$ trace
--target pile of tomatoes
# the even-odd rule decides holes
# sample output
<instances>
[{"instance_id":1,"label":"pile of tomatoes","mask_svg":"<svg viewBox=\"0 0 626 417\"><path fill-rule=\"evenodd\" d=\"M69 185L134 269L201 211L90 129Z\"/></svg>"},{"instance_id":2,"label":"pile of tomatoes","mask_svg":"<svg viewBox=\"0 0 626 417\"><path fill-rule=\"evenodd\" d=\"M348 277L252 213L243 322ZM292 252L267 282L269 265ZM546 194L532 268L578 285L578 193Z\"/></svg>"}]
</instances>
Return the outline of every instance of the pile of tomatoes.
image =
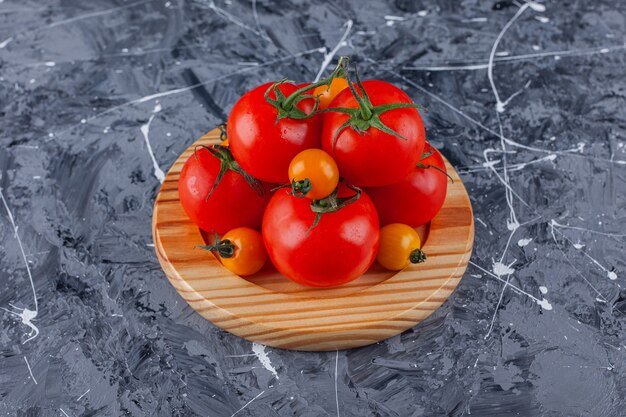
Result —
<instances>
[{"instance_id":1,"label":"pile of tomatoes","mask_svg":"<svg viewBox=\"0 0 626 417\"><path fill-rule=\"evenodd\" d=\"M385 268L397 270L426 259L416 227L426 224L437 214L445 199L448 179L443 158L426 140L424 126L416 105L402 90L387 82L378 80L360 80L355 70L353 83L346 57L342 57L332 75L317 82L297 85L287 80L261 85L245 93L234 106L222 131L222 143L210 146L198 146L183 167L179 182L179 193L182 206L193 222L215 239L202 248L213 251L228 269L241 276L254 274L263 267L268 256L278 271L291 280L308 286L327 287L343 284L363 275L376 259Z\"/></svg>"}]
</instances>

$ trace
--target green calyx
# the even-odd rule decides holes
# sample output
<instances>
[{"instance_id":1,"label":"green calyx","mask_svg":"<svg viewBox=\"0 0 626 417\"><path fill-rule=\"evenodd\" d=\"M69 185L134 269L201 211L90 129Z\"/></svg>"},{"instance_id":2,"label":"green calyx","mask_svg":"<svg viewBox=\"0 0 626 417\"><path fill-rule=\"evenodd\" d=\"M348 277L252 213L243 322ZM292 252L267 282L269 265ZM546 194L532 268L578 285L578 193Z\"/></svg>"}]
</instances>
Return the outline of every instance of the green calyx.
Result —
<instances>
[{"instance_id":1,"label":"green calyx","mask_svg":"<svg viewBox=\"0 0 626 417\"><path fill-rule=\"evenodd\" d=\"M220 161L220 169L213 185L206 198L207 202L221 181L226 172L230 170L243 176L246 181L254 190L258 195L262 195L266 192L260 181L245 172L234 158L228 147L217 145L210 146L198 145L193 153L197 159L197 155L196 153L198 146L205 149Z\"/></svg>"},{"instance_id":2,"label":"green calyx","mask_svg":"<svg viewBox=\"0 0 626 417\"><path fill-rule=\"evenodd\" d=\"M326 86L329 88L334 78L343 77L347 74L347 70L349 58L345 56L340 57L336 68L329 77L324 78L319 81L303 87L295 91L287 97L280 91L279 86L285 82L293 83L293 81L284 79L271 85L264 93L264 97L267 102L277 109L277 113L276 123L283 118L288 118L298 120L307 119L318 113L319 97L309 94L304 94L308 91L320 86ZM296 104L305 99L314 99L315 103L313 109L310 113L306 113L298 108ZM272 90L276 98L275 99L268 97Z\"/></svg>"},{"instance_id":3,"label":"green calyx","mask_svg":"<svg viewBox=\"0 0 626 417\"><path fill-rule=\"evenodd\" d=\"M210 251L217 254L220 258L231 258L234 254L236 248L234 244L230 240L226 239L221 241L219 237L216 233L216 238L214 244L206 246L200 245L197 247L199 248Z\"/></svg>"},{"instance_id":4,"label":"green calyx","mask_svg":"<svg viewBox=\"0 0 626 417\"><path fill-rule=\"evenodd\" d=\"M409 259L412 264L422 263L423 262L427 259L427 255L420 249L414 249L410 254Z\"/></svg>"},{"instance_id":5,"label":"green calyx","mask_svg":"<svg viewBox=\"0 0 626 417\"><path fill-rule=\"evenodd\" d=\"M292 179L291 187L292 191L291 192L295 197L300 198L304 198L310 192L312 188L312 184L308 178L303 178L305 179L297 181Z\"/></svg>"},{"instance_id":6,"label":"green calyx","mask_svg":"<svg viewBox=\"0 0 626 417\"><path fill-rule=\"evenodd\" d=\"M337 112L349 115L349 119L338 128L333 138L333 151L339 136L342 131L349 127L359 133L363 133L372 127L390 135L406 141L407 139L384 124L380 119L380 115L389 111L402 108L418 108L418 105L406 103L393 103L376 106L373 106L369 97L360 80L356 66L354 66L356 85L362 94L358 93L353 82L347 77L349 88L358 104L359 108L329 108L321 111L324 112Z\"/></svg>"},{"instance_id":7,"label":"green calyx","mask_svg":"<svg viewBox=\"0 0 626 417\"><path fill-rule=\"evenodd\" d=\"M454 183L454 181L452 177L445 171L438 167L434 165L428 164L430 165L426 165L421 161L432 155L435 151L431 148L428 152L424 152L416 166L418 168L425 169L432 168L448 177L449 180L453 183Z\"/></svg>"},{"instance_id":8,"label":"green calyx","mask_svg":"<svg viewBox=\"0 0 626 417\"><path fill-rule=\"evenodd\" d=\"M324 214L336 212L350 204L354 203L360 198L362 191L361 189L355 186L349 186L349 188L356 193L354 195L347 197L337 197L338 191L338 187L328 196L319 200L313 200L310 206L312 211L317 214L316 215L314 222L308 230L309 232L318 225L321 218Z\"/></svg>"}]
</instances>

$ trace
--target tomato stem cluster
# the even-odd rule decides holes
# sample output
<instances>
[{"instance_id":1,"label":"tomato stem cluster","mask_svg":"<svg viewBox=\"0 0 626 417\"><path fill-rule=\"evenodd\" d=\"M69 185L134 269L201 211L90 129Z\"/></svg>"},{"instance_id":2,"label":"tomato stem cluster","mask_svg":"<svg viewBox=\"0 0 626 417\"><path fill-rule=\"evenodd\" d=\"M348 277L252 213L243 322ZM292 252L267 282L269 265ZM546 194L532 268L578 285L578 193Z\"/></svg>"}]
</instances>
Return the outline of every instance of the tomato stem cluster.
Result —
<instances>
[{"instance_id":1,"label":"tomato stem cluster","mask_svg":"<svg viewBox=\"0 0 626 417\"><path fill-rule=\"evenodd\" d=\"M420 249L414 249L410 254L409 259L412 264L415 264L424 262L427 258L427 256L425 252L424 252Z\"/></svg>"},{"instance_id":2,"label":"tomato stem cluster","mask_svg":"<svg viewBox=\"0 0 626 417\"><path fill-rule=\"evenodd\" d=\"M198 145L193 153L197 152L197 148L198 146L205 149L220 161L220 169L213 185L206 198L207 202L221 181L227 171L231 170L242 175L245 180L255 191L259 195L263 195L265 191L260 181L255 178L243 170L243 169L234 158L228 147L217 145L210 146ZM197 159L197 154L194 155Z\"/></svg>"},{"instance_id":3,"label":"tomato stem cluster","mask_svg":"<svg viewBox=\"0 0 626 417\"><path fill-rule=\"evenodd\" d=\"M397 132L391 129L380 120L380 115L388 111L403 108L418 108L418 105L406 103L393 103L376 106L373 105L366 91L361 82L356 65L355 64L354 70L356 85L360 91L360 94L356 89L354 84L349 77L347 79L349 88L358 104L359 104L359 109L338 107L325 109L323 112L337 112L346 114L351 117L337 129L333 138L333 150L335 147L339 136L342 131L349 127L360 133L363 133L372 127L403 140L409 140Z\"/></svg>"},{"instance_id":4,"label":"tomato stem cluster","mask_svg":"<svg viewBox=\"0 0 626 417\"><path fill-rule=\"evenodd\" d=\"M292 194L293 195L298 198L304 198L310 192L312 188L312 184L308 178L304 178L304 179L297 181L294 179L291 184Z\"/></svg>"},{"instance_id":5,"label":"tomato stem cluster","mask_svg":"<svg viewBox=\"0 0 626 417\"><path fill-rule=\"evenodd\" d=\"M443 174L453 183L454 183L454 179L445 171L438 167L434 165L428 164L430 165L426 165L421 161L432 155L435 151L431 148L428 152L424 152L416 166L418 168L425 169L432 168L439 172Z\"/></svg>"},{"instance_id":6,"label":"tomato stem cluster","mask_svg":"<svg viewBox=\"0 0 626 417\"><path fill-rule=\"evenodd\" d=\"M318 113L319 97L305 93L320 86L330 86L334 78L346 76L349 61L348 57L342 56L331 75L314 83L306 85L298 89L286 97L278 88L281 84L292 81L284 79L271 85L266 91L264 95L266 101L277 109L278 113L276 123L283 118L289 118L299 120L306 119L311 117ZM306 113L298 108L296 104L305 99L314 99L315 103L313 109L310 113ZM268 96L272 90L276 96L275 100Z\"/></svg>"},{"instance_id":7,"label":"tomato stem cluster","mask_svg":"<svg viewBox=\"0 0 626 417\"><path fill-rule=\"evenodd\" d=\"M198 248L210 251L214 253L217 253L220 258L231 258L234 254L236 247L229 239L221 240L217 234L214 244L206 246L204 245L199 245Z\"/></svg>"},{"instance_id":8,"label":"tomato stem cluster","mask_svg":"<svg viewBox=\"0 0 626 417\"><path fill-rule=\"evenodd\" d=\"M314 222L308 230L310 231L319 224L319 222L323 214L336 212L348 205L357 201L361 197L362 190L358 187L351 185L347 187L355 192L354 195L347 197L337 197L339 186L328 196L322 199L312 201L310 206L312 211L317 214L316 215Z\"/></svg>"}]
</instances>

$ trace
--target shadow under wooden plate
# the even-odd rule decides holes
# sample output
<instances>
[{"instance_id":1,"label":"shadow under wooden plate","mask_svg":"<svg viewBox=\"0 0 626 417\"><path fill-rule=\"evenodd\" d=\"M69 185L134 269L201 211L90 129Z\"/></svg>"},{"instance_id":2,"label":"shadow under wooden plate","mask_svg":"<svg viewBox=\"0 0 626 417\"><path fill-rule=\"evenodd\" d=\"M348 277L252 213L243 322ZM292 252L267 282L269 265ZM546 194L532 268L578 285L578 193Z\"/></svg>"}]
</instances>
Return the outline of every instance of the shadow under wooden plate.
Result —
<instances>
[{"instance_id":1,"label":"shadow under wooden plate","mask_svg":"<svg viewBox=\"0 0 626 417\"><path fill-rule=\"evenodd\" d=\"M153 215L153 238L157 255L163 269L172 284L184 299L201 315L223 329L254 342L280 348L313 351L324 351L359 347L380 341L412 327L431 314L446 300L456 287L465 271L470 257L474 238L474 224L471 206L466 190L453 167L446 161L447 170L455 182L449 184L444 206L428 227L418 231L426 239L423 249L429 256L424 264L412 265L402 271L395 273L384 270L375 264L366 274L356 280L337 288L321 289L304 287L290 281L268 266L253 277L243 278L230 272L210 253L195 247L204 243L199 230L186 215L178 199L178 180L183 164L193 152L196 145L208 145L219 141L219 130L215 129L201 138L184 152L173 165L167 175L156 200Z\"/></svg>"}]
</instances>

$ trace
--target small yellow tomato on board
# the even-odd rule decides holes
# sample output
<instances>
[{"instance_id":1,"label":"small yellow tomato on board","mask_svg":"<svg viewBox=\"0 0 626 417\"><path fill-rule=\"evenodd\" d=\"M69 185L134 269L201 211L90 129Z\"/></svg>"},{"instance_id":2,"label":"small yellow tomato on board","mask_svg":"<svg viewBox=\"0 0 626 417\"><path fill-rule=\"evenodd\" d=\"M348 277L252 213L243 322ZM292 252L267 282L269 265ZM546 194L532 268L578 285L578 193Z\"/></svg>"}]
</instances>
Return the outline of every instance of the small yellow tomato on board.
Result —
<instances>
[{"instance_id":1,"label":"small yellow tomato on board","mask_svg":"<svg viewBox=\"0 0 626 417\"><path fill-rule=\"evenodd\" d=\"M348 87L348 81L344 78L338 77L333 79L330 86L323 85L318 87L314 89L313 95L318 96L319 100L319 109L324 109L328 108L330 103L334 98L337 95L343 90Z\"/></svg>"},{"instance_id":2,"label":"small yellow tomato on board","mask_svg":"<svg viewBox=\"0 0 626 417\"><path fill-rule=\"evenodd\" d=\"M267 258L267 254L261 234L256 230L246 227L239 227L231 230L215 241L212 245L199 247L214 252L223 265L232 272L240 276L246 276L251 275L259 271L264 265Z\"/></svg>"},{"instance_id":3,"label":"small yellow tomato on board","mask_svg":"<svg viewBox=\"0 0 626 417\"><path fill-rule=\"evenodd\" d=\"M339 171L337 165L332 157L327 153L320 149L307 149L297 154L290 163L288 172L292 185L293 194L298 197L306 197L313 200L318 200L326 197L332 193L338 185L339 179Z\"/></svg>"},{"instance_id":4,"label":"small yellow tomato on board","mask_svg":"<svg viewBox=\"0 0 626 417\"><path fill-rule=\"evenodd\" d=\"M420 263L426 261L426 255L421 249L421 243L420 238L416 230L407 225L398 223L394 223L382 227L380 231L380 243L377 260L380 265L389 270L398 271L403 269L411 263Z\"/></svg>"}]
</instances>

